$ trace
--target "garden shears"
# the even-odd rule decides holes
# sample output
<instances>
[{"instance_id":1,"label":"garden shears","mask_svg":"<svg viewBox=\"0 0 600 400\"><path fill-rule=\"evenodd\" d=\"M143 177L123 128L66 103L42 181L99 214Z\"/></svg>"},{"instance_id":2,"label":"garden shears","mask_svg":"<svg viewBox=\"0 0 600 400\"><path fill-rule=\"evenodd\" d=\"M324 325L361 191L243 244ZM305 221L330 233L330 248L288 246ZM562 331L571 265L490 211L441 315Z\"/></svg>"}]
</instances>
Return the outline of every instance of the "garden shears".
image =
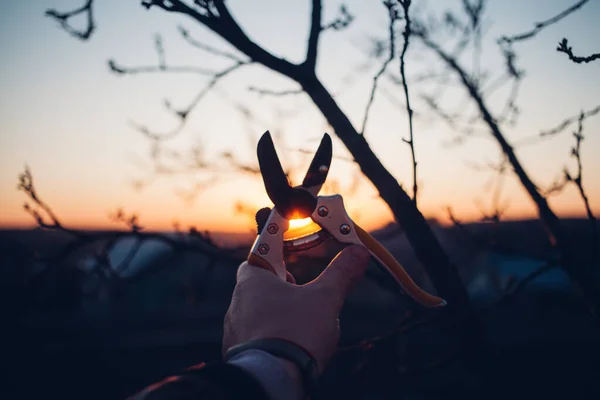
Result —
<instances>
[{"instance_id":1,"label":"garden shears","mask_svg":"<svg viewBox=\"0 0 600 400\"><path fill-rule=\"evenodd\" d=\"M328 134L324 135L310 165L301 185L291 187L277 155L270 133L267 131L258 142L257 152L260 169L267 194L275 206L271 209L267 208L257 211L258 234L247 259L248 263L271 271L285 281L287 272L283 253L310 248L332 238L343 244L354 244L366 247L374 258L384 266L396 280L404 293L423 306L430 308L440 307L446 305L446 301L426 292L415 283L396 259L372 236L353 221L347 214L341 195L319 196L318 194L326 179L332 159L332 141ZM318 231L302 237L286 240L283 235L289 228L289 220L309 218L320 227Z\"/></svg>"}]
</instances>

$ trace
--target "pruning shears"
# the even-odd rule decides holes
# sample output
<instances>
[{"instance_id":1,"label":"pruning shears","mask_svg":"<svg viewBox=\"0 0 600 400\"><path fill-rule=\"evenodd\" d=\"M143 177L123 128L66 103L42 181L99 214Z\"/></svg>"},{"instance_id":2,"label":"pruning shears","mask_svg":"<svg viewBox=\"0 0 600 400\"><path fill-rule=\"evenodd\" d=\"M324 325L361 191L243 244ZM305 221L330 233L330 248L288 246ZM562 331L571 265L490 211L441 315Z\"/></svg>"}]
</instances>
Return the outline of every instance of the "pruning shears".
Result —
<instances>
[{"instance_id":1,"label":"pruning shears","mask_svg":"<svg viewBox=\"0 0 600 400\"><path fill-rule=\"evenodd\" d=\"M332 238L343 244L356 244L366 247L375 259L381 263L397 281L403 292L420 304L429 308L440 307L446 305L445 300L425 292L414 282L401 265L376 239L358 225L348 216L341 195L319 196L318 194L326 179L332 159L332 142L328 133L324 135L310 165L301 185L293 187L290 185L279 160L270 133L267 131L258 142L257 152L260 169L267 194L275 206L271 209L267 208L257 211L258 234L247 259L248 263L271 271L284 281L287 272L283 253L310 248ZM321 228L319 231L299 238L284 240L284 234L289 228L289 220L309 218Z\"/></svg>"}]
</instances>

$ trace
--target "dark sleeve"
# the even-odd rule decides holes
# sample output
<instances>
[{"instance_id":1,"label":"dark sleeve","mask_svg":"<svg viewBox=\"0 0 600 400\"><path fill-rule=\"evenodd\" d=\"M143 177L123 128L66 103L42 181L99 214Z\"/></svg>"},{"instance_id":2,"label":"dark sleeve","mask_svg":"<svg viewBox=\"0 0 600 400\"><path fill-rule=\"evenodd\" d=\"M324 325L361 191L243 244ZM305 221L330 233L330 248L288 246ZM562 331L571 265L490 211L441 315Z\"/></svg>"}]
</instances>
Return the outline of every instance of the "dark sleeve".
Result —
<instances>
[{"instance_id":1,"label":"dark sleeve","mask_svg":"<svg viewBox=\"0 0 600 400\"><path fill-rule=\"evenodd\" d=\"M252 399L268 400L268 396L258 381L242 369L233 365L224 363L203 364L186 369L183 373L168 377L161 381L151 385L129 398L128 400L161 400L165 399L180 400L219 400Z\"/></svg>"}]
</instances>

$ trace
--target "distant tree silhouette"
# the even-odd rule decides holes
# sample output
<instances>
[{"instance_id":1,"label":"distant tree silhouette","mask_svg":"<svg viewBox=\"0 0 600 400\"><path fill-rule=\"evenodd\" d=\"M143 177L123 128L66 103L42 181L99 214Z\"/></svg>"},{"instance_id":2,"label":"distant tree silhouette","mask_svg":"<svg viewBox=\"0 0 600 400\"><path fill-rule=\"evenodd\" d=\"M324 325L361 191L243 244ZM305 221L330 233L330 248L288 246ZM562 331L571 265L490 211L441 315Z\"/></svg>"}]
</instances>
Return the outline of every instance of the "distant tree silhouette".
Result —
<instances>
[{"instance_id":1,"label":"distant tree silhouette","mask_svg":"<svg viewBox=\"0 0 600 400\"><path fill-rule=\"evenodd\" d=\"M532 31L512 36L504 36L497 40L505 60L504 81L512 81L513 87L509 96L505 110L498 114L493 111L487 99L490 93L497 88L498 80L485 87L479 65L480 50L476 47L479 42L480 28L485 1L481 0L473 1L463 0L463 9L468 18L466 22L461 22L460 17L447 12L445 22L458 32L457 45L453 52L446 50L435 37L436 29L423 21L413 24L413 37L418 38L423 45L437 56L444 68L455 76L467 95L467 99L475 106L476 114L470 118L469 126L479 119L499 146L504 160L496 169L501 174L506 172L509 164L521 184L537 207L540 219L546 227L551 241L559 251L561 265L572 279L577 288L584 296L593 312L600 309L600 279L596 265L597 235L594 230L591 258L583 258L574 252L572 240L559 219L548 203L547 199L525 170L513 147L506 138L503 126L510 122L508 116L512 114L516 116L518 109L515 102L523 73L516 65L516 55L512 44L531 39L546 27L559 21L585 5L587 0L580 1L557 15L543 22L537 23ZM460 54L467 49L472 50L474 55L473 69L469 70L459 59ZM586 209L587 214L593 226L596 226L595 218L589 207L589 202L584 190L580 190ZM579 153L580 149L580 133L576 133L577 145L572 152L578 161L578 167L581 168ZM578 120L581 132L581 123L587 117L596 114L595 109L588 113L582 112ZM452 113L435 104L434 110L443 117ZM497 212L491 216L492 221L501 215ZM567 126L576 119L571 118L563 125ZM572 180L576 183L581 181L580 177ZM459 116L454 116L452 122L455 123ZM468 48L471 43L474 48ZM496 211L502 211L497 206Z\"/></svg>"}]
</instances>

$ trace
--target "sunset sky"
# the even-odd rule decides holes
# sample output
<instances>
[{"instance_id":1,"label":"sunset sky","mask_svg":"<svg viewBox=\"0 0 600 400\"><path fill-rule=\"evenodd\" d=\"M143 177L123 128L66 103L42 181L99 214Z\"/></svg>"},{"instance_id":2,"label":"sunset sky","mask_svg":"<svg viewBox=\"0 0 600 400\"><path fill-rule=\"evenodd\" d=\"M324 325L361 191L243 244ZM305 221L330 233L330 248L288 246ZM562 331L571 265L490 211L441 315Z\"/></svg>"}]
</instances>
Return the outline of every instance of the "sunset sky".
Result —
<instances>
[{"instance_id":1,"label":"sunset sky","mask_svg":"<svg viewBox=\"0 0 600 400\"><path fill-rule=\"evenodd\" d=\"M160 177L142 190L134 190L132 181L149 177L149 140L131 127L130 120L165 132L179 123L164 107L164 98L181 109L205 86L210 77L191 74L145 74L118 76L108 71L107 60L112 58L124 66L157 65L153 35L161 33L169 65L189 65L218 70L232 64L192 47L180 37L176 26L184 26L194 38L224 50L235 52L224 41L189 19L154 8L147 12L136 0L102 0L95 7L97 30L89 42L78 41L59 28L57 22L43 15L46 9L71 10L84 0L5 1L0 20L0 226L32 226L32 219L22 209L26 196L16 190L18 176L26 163L31 167L39 194L52 206L65 225L77 227L112 227L108 214L118 208L140 214L141 224L148 229L170 229L173 221L217 231L247 231L251 219L235 212L235 204L242 200L253 210L270 204L259 176L228 172L225 162L216 181L189 203L175 193L214 176L209 173ZM245 163L255 165L255 141L266 130L283 132L281 147L314 151L323 132L333 133L306 94L278 97L260 96L246 89L251 86L274 90L296 89L298 85L258 65L245 67L224 78L190 115L183 133L166 145L183 153L202 143L208 161L228 150ZM600 106L600 62L577 65L555 50L559 40L566 36L576 55L600 53L600 1L590 1L583 9L529 41L516 45L519 66L527 71L517 102L521 110L517 125L504 128L509 139L514 142L558 125L563 119ZM446 124L415 117L415 141L419 166L420 208L427 216L445 220L445 206L452 206L457 216L465 221L480 219L479 202L488 210L491 197L487 183L492 173L474 171L470 164L499 161L498 147L487 134L455 147L446 145L454 136ZM356 19L348 30L323 32L319 51L318 74L357 128L361 126L372 80L381 63L370 62L366 51L371 37L386 38L387 14L380 1L352 0L344 2ZM295 63L304 60L309 25L310 1L228 0L227 5L250 37L270 51ZM401 140L409 136L406 113L388 94L403 102L402 89L383 77L365 134L376 155L408 190L412 187L410 150ZM496 39L503 34L519 34L571 5L574 0L490 0L485 17L486 31L482 66L497 75L503 70ZM574 126L557 137L519 150L518 155L538 186L547 187L567 164L575 172L575 162L569 155ZM600 211L600 114L585 121L583 149L584 181L594 212ZM391 215L372 185L363 177L358 192L345 198L350 214L369 230L387 223ZM535 209L514 176L508 174L502 197L509 202L507 218L534 217ZM583 216L583 204L574 186L550 200L560 215ZM338 158L333 162L330 176L340 181L343 195L360 169L352 163ZM409 77L424 72L428 58L417 44L408 49L407 68ZM295 167L298 182L311 159L303 153L279 151L284 164ZM414 0L416 9L441 11L458 0ZM324 22L333 19L340 1L324 1ZM418 99L420 86L410 86L417 115L430 113ZM462 90L451 90L445 94L445 102L460 104L464 98ZM245 105L255 116L250 124L231 104ZM350 157L341 141L334 137L334 156ZM492 105L501 105L508 92L508 86L494 94ZM388 70L398 73L397 60Z\"/></svg>"}]
</instances>

